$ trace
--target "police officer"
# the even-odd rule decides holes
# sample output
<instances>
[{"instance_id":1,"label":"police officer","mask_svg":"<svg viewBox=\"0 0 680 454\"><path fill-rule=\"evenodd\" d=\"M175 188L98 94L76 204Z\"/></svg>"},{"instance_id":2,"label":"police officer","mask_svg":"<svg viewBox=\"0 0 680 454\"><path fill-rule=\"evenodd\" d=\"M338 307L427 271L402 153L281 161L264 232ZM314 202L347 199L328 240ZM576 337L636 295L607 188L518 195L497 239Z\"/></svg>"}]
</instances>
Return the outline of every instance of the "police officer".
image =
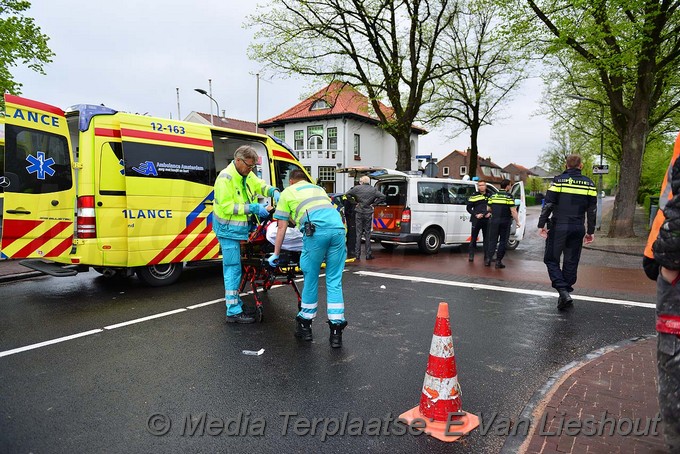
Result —
<instances>
[{"instance_id":1,"label":"police officer","mask_svg":"<svg viewBox=\"0 0 680 454\"><path fill-rule=\"evenodd\" d=\"M507 267L501 262L505 254L506 246L510 232L512 219L514 219L517 227L520 227L519 219L513 196L508 192L512 183L507 179L503 179L500 184L501 190L491 196L488 201L488 209L491 214L488 231L489 236L488 243L485 248L485 258L484 265L489 267L497 245L498 245L495 267L500 269ZM484 240L486 244L488 239L485 236Z\"/></svg>"},{"instance_id":2,"label":"police officer","mask_svg":"<svg viewBox=\"0 0 680 454\"><path fill-rule=\"evenodd\" d=\"M597 206L597 192L593 181L580 173L583 166L581 156L572 154L566 158L566 171L555 177L547 192L544 205L538 220L539 234L546 239L544 259L552 284L559 294L557 309L564 310L574 305L570 294L577 279L577 270L583 243L588 244L593 241ZM583 226L587 213L587 228Z\"/></svg>"},{"instance_id":3,"label":"police officer","mask_svg":"<svg viewBox=\"0 0 680 454\"><path fill-rule=\"evenodd\" d=\"M302 170L292 170L289 176L290 186L283 191L273 217L278 221L278 229L274 253L268 260L271 266L276 266L288 223L291 219L303 233L303 246L300 263L304 278L304 285L302 294L301 309L296 317L296 325L295 336L306 341L312 341L312 322L316 315L318 302L318 284L322 261L326 263L327 309L331 348L338 348L342 346L342 331L347 325L344 315L344 301L342 287L342 275L347 254L345 243L345 228L340 214L332 204L324 189L308 182Z\"/></svg>"},{"instance_id":4,"label":"police officer","mask_svg":"<svg viewBox=\"0 0 680 454\"><path fill-rule=\"evenodd\" d=\"M258 164L258 155L254 148L244 145L235 150L234 159L218 176L214 185L213 228L219 241L223 258L223 273L225 290L226 318L227 323L254 323L254 318L243 313L242 302L238 294L241 278L240 241L247 239L253 215L261 217L268 215L265 205L257 203L257 195L272 196L277 202L281 193L251 172Z\"/></svg>"},{"instance_id":5,"label":"police officer","mask_svg":"<svg viewBox=\"0 0 680 454\"><path fill-rule=\"evenodd\" d=\"M365 175L360 178L360 184L353 187L347 192L347 196L354 197L357 203L354 209L355 215L356 230L355 247L355 258L360 261L361 249L361 239L363 234L365 241L365 256L366 260L372 260L371 246L370 239L373 220L374 209L374 205L384 202L387 198L384 194L370 184L370 178Z\"/></svg>"},{"instance_id":6,"label":"police officer","mask_svg":"<svg viewBox=\"0 0 680 454\"><path fill-rule=\"evenodd\" d=\"M469 262L473 262L478 236L481 230L484 243L488 243L488 221L491 215L488 211L488 201L490 194L487 190L485 181L477 181L477 191L468 198L466 209L471 216L470 219L472 229L471 232L471 240L469 246Z\"/></svg>"}]
</instances>

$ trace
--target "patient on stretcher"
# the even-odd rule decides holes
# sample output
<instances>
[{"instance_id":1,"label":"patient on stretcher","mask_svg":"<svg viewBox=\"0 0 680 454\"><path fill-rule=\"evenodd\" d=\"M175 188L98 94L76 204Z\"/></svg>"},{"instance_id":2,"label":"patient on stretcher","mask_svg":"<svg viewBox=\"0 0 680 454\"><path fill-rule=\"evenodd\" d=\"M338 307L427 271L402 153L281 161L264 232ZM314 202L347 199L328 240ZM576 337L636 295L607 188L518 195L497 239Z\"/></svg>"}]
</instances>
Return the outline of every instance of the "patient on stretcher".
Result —
<instances>
[{"instance_id":1,"label":"patient on stretcher","mask_svg":"<svg viewBox=\"0 0 680 454\"><path fill-rule=\"evenodd\" d=\"M303 234L295 228L288 226L282 246L283 250L299 252L302 251L303 243ZM275 244L278 226L276 221L269 223L266 229L266 238L272 245Z\"/></svg>"}]
</instances>

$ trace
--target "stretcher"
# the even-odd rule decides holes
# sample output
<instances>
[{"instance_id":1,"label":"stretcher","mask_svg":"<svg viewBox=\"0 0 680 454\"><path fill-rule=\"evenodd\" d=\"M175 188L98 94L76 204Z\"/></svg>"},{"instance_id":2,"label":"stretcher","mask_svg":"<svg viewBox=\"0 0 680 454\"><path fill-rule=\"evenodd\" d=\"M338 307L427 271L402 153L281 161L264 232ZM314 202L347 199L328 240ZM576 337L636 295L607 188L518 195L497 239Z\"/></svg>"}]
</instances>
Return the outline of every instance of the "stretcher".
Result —
<instances>
[{"instance_id":1,"label":"stretcher","mask_svg":"<svg viewBox=\"0 0 680 454\"><path fill-rule=\"evenodd\" d=\"M255 302L255 319L259 322L263 322L263 304L259 294L260 289L264 292L277 285L290 285L297 296L298 310L301 306L301 295L295 280L302 275L300 268L300 258L301 252L295 251L281 250L277 266L275 267L270 266L267 260L272 254L275 246L266 239L266 231L268 224L272 221L270 215L260 221L256 228L249 235L246 241L241 242L242 277L239 288L239 293L243 292L248 283L251 287Z\"/></svg>"}]
</instances>

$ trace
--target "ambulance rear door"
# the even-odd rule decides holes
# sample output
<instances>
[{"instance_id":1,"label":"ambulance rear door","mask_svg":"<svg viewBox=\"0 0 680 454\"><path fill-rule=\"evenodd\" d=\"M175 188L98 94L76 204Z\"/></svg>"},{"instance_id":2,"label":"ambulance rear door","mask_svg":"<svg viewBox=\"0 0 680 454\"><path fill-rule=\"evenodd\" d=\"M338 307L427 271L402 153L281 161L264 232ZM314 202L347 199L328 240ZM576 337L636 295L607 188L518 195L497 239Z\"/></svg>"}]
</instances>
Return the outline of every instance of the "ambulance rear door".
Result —
<instances>
[{"instance_id":1,"label":"ambulance rear door","mask_svg":"<svg viewBox=\"0 0 680 454\"><path fill-rule=\"evenodd\" d=\"M215 177L213 143L209 127L203 125L129 114L119 114L123 154L127 207L124 213L128 228L128 267L155 267L160 264L188 262L217 257L220 248L212 229L213 182ZM156 267L153 272L160 273L163 268L170 273L173 269ZM165 285L161 282L165 275L158 275L159 281L156 285Z\"/></svg>"},{"instance_id":2,"label":"ambulance rear door","mask_svg":"<svg viewBox=\"0 0 680 454\"><path fill-rule=\"evenodd\" d=\"M32 258L65 259L70 252L73 240L76 190L69 128L63 111L57 107L7 94L5 98L6 111L4 168L2 178L4 189L3 220L1 246L2 256L8 258Z\"/></svg>"}]
</instances>

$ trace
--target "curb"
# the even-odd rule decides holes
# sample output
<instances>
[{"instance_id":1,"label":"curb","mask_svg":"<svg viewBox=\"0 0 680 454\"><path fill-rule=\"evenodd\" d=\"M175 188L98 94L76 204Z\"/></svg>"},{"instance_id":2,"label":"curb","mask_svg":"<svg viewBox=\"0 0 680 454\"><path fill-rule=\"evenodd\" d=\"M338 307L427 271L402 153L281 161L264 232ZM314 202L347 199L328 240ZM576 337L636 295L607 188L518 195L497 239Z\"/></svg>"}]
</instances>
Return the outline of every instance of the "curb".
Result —
<instances>
[{"instance_id":1,"label":"curb","mask_svg":"<svg viewBox=\"0 0 680 454\"><path fill-rule=\"evenodd\" d=\"M566 379L586 365L607 353L633 344L637 342L646 340L656 337L655 333L645 336L641 336L605 346L589 353L580 358L565 365L548 378L545 384L534 393L518 416L519 420L525 419L533 421L534 412L548 402L550 398L558 388ZM500 451L499 454L512 454L525 452L521 449L526 441L530 440L534 433L533 427L527 436L519 435L514 435L507 438Z\"/></svg>"}]
</instances>

